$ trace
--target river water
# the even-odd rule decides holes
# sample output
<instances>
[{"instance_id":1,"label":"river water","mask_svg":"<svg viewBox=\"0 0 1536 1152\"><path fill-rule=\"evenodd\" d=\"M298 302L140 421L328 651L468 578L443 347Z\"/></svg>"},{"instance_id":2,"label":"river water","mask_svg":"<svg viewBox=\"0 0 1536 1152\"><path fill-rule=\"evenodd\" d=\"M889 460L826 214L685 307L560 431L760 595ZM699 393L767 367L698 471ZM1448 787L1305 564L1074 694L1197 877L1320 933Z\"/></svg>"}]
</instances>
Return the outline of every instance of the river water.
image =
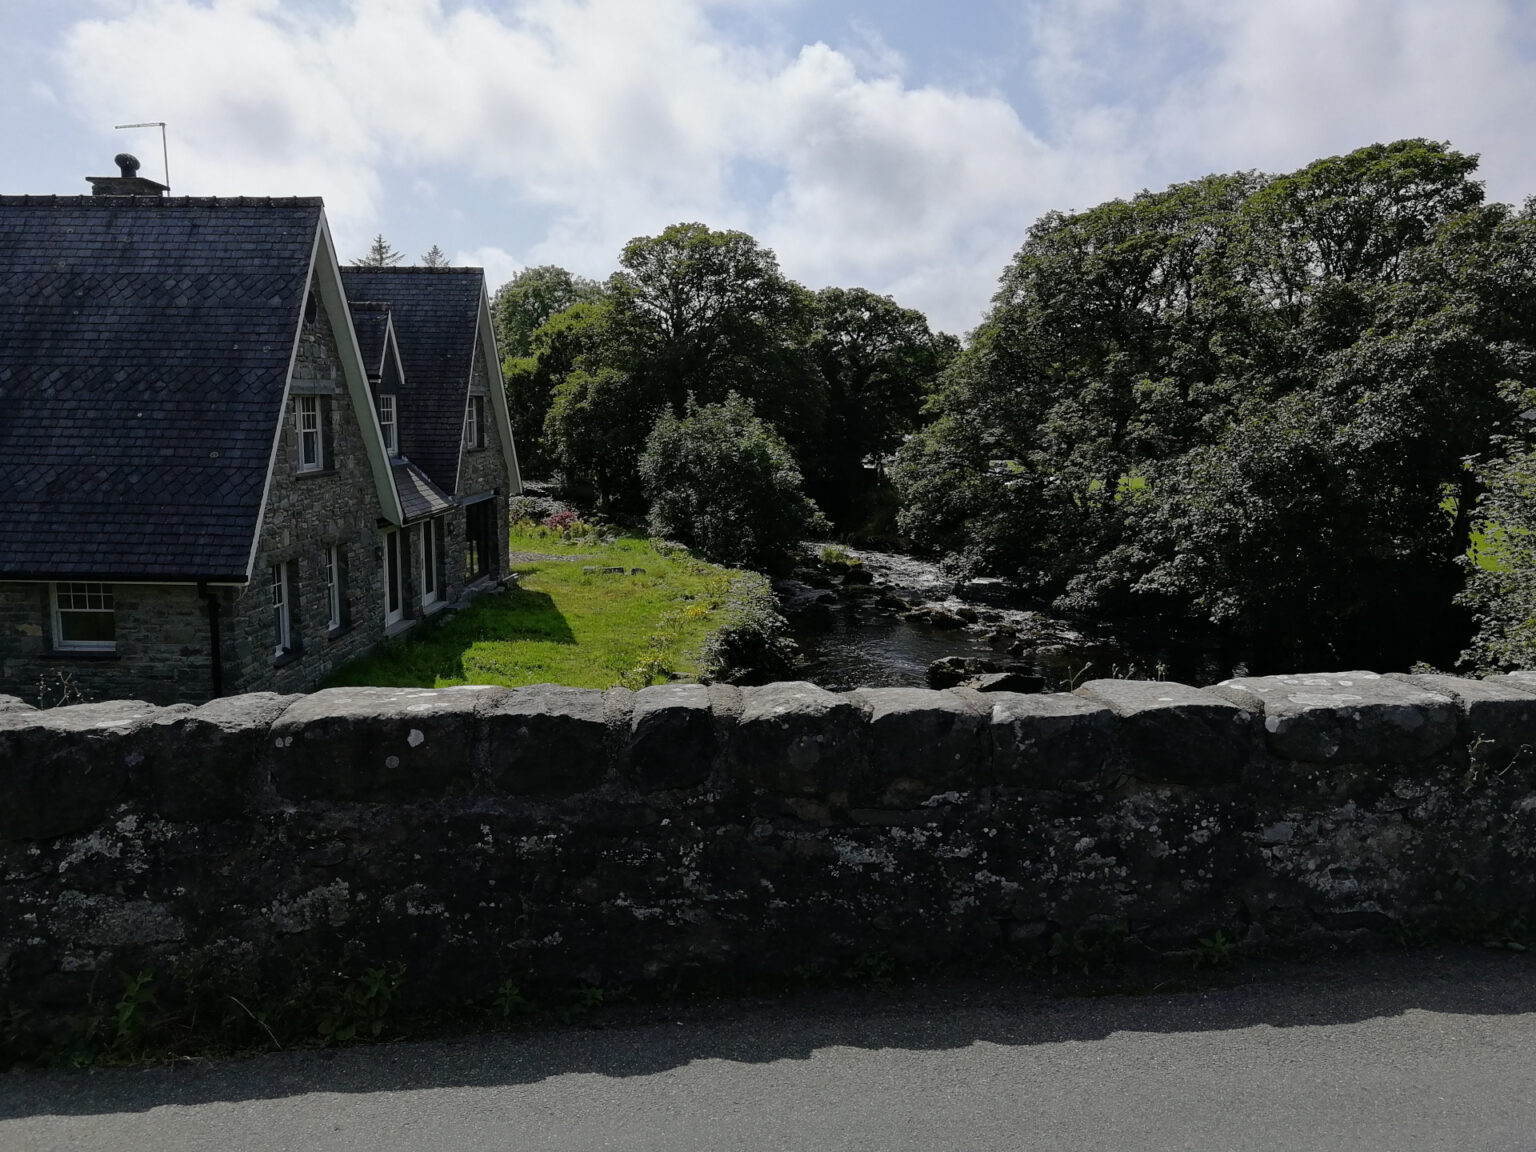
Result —
<instances>
[{"instance_id":1,"label":"river water","mask_svg":"<svg viewBox=\"0 0 1536 1152\"><path fill-rule=\"evenodd\" d=\"M926 685L929 665L946 656L989 659L1001 666L1042 676L1047 691L1063 691L1094 678L1164 678L1197 685L1213 684L1237 672L1229 656L1214 648L1121 633L1005 599L998 587L973 589L985 598L965 594L973 585L958 587L936 564L901 554L846 548L874 576L876 593L884 593L888 603L882 607L879 595L840 596L829 611L789 616L802 661L797 675L828 688ZM891 594L913 605L933 605L947 613L977 616L961 629L899 618L900 607L888 605Z\"/></svg>"}]
</instances>

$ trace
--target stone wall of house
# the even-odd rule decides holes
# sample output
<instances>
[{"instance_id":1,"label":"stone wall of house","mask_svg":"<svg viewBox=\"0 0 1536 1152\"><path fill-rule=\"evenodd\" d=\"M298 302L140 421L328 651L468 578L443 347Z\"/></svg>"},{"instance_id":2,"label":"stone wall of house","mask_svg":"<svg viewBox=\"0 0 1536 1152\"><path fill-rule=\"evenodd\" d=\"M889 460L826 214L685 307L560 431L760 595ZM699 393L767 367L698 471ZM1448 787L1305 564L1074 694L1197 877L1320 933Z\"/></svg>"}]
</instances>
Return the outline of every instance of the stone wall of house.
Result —
<instances>
[{"instance_id":1,"label":"stone wall of house","mask_svg":"<svg viewBox=\"0 0 1536 1152\"><path fill-rule=\"evenodd\" d=\"M486 1004L504 985L621 985L711 971L730 977L841 969L873 954L916 963L987 959L1068 963L1104 941L1169 956L1219 934L1241 952L1414 940L1445 931L1505 940L1536 894L1536 673L1480 681L1357 673L1239 679L1205 690L1164 682L1098 681L1052 696L885 688L838 694L800 683L747 687L680 685L603 692L566 688L340 689L295 697L260 694L162 710L126 701L36 712L0 704L0 1000L29 1009L28 1026L45 1029L141 971L169 998L179 986L256 1006L324 973L403 965L408 1002Z\"/></svg>"},{"instance_id":2,"label":"stone wall of house","mask_svg":"<svg viewBox=\"0 0 1536 1152\"><path fill-rule=\"evenodd\" d=\"M302 692L337 666L371 649L384 635L383 579L379 501L358 418L345 385L334 335L324 303L316 299L312 318L303 325L293 373L292 393L321 395L330 402L326 468L316 473L299 472L299 445L291 408L285 414L251 582L232 603L226 691L261 689ZM298 600L293 616L294 653L277 658L270 586L271 567L284 562L297 567ZM326 557L333 543L345 552L344 627L333 632L327 630Z\"/></svg>"},{"instance_id":3,"label":"stone wall of house","mask_svg":"<svg viewBox=\"0 0 1536 1152\"><path fill-rule=\"evenodd\" d=\"M159 704L208 700L212 695L211 639L207 602L193 585L111 584L115 607L116 651L111 653L58 652L53 648L50 593L47 583L0 583L0 691L33 703L55 703L63 699L107 700L131 697ZM225 617L233 597L228 589L216 589Z\"/></svg>"},{"instance_id":4,"label":"stone wall of house","mask_svg":"<svg viewBox=\"0 0 1536 1152\"><path fill-rule=\"evenodd\" d=\"M458 495L464 497L491 490L495 491L497 535L499 547L492 571L493 576L504 576L509 572L508 499L512 494L502 444L502 435L487 392L487 374L479 343L483 335L477 339L469 394L486 396L485 446L481 449L463 451L461 458ZM462 519L459 526L462 540Z\"/></svg>"}]
</instances>

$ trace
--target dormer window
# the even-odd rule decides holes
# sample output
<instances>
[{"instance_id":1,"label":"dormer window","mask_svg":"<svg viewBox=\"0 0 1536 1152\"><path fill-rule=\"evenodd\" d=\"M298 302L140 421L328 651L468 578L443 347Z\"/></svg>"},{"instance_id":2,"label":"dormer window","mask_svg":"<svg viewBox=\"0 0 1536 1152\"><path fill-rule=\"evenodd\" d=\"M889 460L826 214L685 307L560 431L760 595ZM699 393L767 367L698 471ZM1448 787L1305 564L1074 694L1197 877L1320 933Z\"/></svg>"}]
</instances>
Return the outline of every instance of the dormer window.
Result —
<instances>
[{"instance_id":1,"label":"dormer window","mask_svg":"<svg viewBox=\"0 0 1536 1152\"><path fill-rule=\"evenodd\" d=\"M381 394L378 398L378 416L385 446L390 455L399 455L396 410L396 396L392 394Z\"/></svg>"},{"instance_id":2,"label":"dormer window","mask_svg":"<svg viewBox=\"0 0 1536 1152\"><path fill-rule=\"evenodd\" d=\"M485 447L485 398L481 396L470 396L466 410L464 432L464 446L469 449L477 449Z\"/></svg>"}]
</instances>

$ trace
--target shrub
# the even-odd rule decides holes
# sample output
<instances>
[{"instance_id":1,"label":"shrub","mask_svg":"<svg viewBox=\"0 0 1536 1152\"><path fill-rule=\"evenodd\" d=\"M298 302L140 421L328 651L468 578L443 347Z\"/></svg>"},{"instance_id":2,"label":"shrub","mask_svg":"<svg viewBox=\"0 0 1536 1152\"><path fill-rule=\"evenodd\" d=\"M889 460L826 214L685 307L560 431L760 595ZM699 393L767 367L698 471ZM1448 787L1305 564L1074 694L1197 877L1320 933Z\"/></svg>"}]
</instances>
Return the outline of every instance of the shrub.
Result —
<instances>
[{"instance_id":1,"label":"shrub","mask_svg":"<svg viewBox=\"0 0 1536 1152\"><path fill-rule=\"evenodd\" d=\"M734 392L721 404L699 405L690 397L683 418L665 411L654 425L639 463L644 492L650 503L649 528L652 535L678 540L718 563L772 572L788 570L790 549L810 533L827 527L816 505L802 491L800 473L784 440L753 413L750 403Z\"/></svg>"},{"instance_id":2,"label":"shrub","mask_svg":"<svg viewBox=\"0 0 1536 1152\"><path fill-rule=\"evenodd\" d=\"M788 626L767 578L755 571L735 574L729 588L724 622L704 643L702 678L705 682L763 683L785 678L792 673L797 648L788 635Z\"/></svg>"}]
</instances>

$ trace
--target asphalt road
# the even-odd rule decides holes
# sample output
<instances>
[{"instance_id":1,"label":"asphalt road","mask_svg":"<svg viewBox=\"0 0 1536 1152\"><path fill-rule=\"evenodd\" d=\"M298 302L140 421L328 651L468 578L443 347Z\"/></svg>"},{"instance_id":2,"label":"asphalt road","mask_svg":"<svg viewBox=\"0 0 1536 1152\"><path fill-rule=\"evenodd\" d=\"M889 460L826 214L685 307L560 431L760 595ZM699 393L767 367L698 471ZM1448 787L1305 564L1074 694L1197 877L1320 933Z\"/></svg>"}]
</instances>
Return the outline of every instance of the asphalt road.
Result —
<instances>
[{"instance_id":1,"label":"asphalt road","mask_svg":"<svg viewBox=\"0 0 1536 1152\"><path fill-rule=\"evenodd\" d=\"M28 1073L0 1077L0 1149L218 1150L582 1150L772 1150L1201 1149L1536 1149L1536 959L1504 953L1450 950L1265 969L1226 989L1132 997L1056 998L1021 987L949 982L890 993L822 994L688 1010L687 1018L324 1052L281 1053L245 1061L91 1073Z\"/></svg>"}]
</instances>

